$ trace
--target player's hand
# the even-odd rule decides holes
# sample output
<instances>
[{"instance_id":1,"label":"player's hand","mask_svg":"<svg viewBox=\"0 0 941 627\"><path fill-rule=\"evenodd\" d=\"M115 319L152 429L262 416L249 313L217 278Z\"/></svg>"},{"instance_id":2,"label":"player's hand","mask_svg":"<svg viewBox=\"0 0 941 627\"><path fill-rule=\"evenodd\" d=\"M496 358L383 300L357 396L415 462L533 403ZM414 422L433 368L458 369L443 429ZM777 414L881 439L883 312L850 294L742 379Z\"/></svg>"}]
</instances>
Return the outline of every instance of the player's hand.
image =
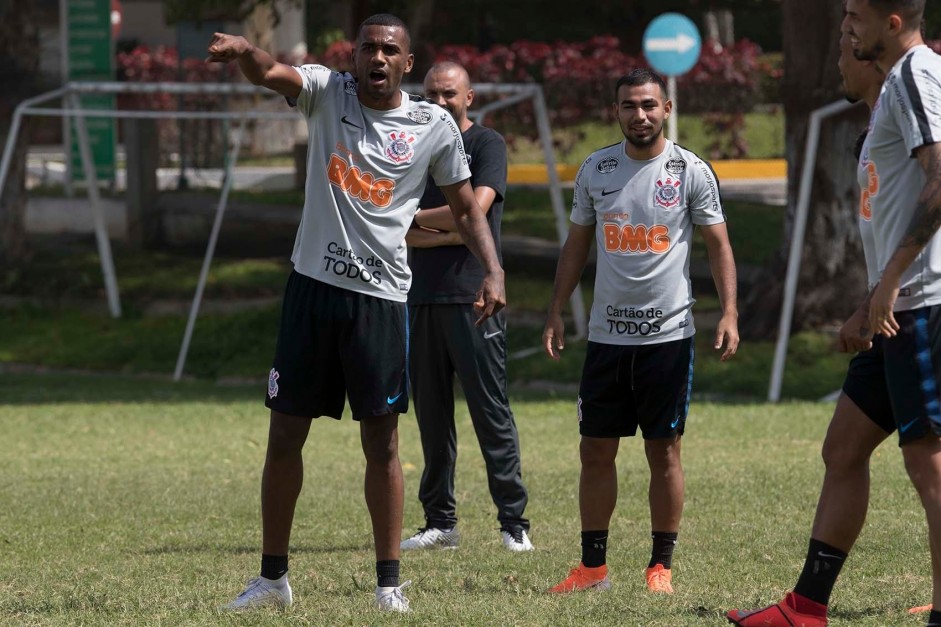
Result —
<instances>
[{"instance_id":1,"label":"player's hand","mask_svg":"<svg viewBox=\"0 0 941 627\"><path fill-rule=\"evenodd\" d=\"M868 313L864 308L858 308L840 328L837 344L838 352L853 353L869 350L872 346L873 333L869 322Z\"/></svg>"},{"instance_id":2,"label":"player's hand","mask_svg":"<svg viewBox=\"0 0 941 627\"><path fill-rule=\"evenodd\" d=\"M725 348L719 360L726 361L732 357L736 352L740 341L737 323L737 313L725 313L720 319L716 329L714 348L718 350Z\"/></svg>"},{"instance_id":3,"label":"player's hand","mask_svg":"<svg viewBox=\"0 0 941 627\"><path fill-rule=\"evenodd\" d=\"M543 346L547 356L555 361L559 361L561 356L561 352L564 348L564 321L559 313L549 313L547 319L542 338L543 342Z\"/></svg>"},{"instance_id":4,"label":"player's hand","mask_svg":"<svg viewBox=\"0 0 941 627\"><path fill-rule=\"evenodd\" d=\"M870 301L869 314L869 324L874 334L881 334L887 337L894 337L901 328L894 317L893 310L899 291L899 281L883 274L882 279L873 291Z\"/></svg>"},{"instance_id":5,"label":"player's hand","mask_svg":"<svg viewBox=\"0 0 941 627\"><path fill-rule=\"evenodd\" d=\"M204 60L207 62L216 62L227 63L237 59L240 56L251 50L252 46L244 37L231 35L217 32L213 36L208 47L209 56Z\"/></svg>"},{"instance_id":6,"label":"player's hand","mask_svg":"<svg viewBox=\"0 0 941 627\"><path fill-rule=\"evenodd\" d=\"M475 311L479 316L474 326L480 326L485 320L498 312L505 306L506 302L504 280L504 276L502 270L498 274L492 273L488 273L484 278L481 288L477 293L477 299L473 304Z\"/></svg>"}]
</instances>

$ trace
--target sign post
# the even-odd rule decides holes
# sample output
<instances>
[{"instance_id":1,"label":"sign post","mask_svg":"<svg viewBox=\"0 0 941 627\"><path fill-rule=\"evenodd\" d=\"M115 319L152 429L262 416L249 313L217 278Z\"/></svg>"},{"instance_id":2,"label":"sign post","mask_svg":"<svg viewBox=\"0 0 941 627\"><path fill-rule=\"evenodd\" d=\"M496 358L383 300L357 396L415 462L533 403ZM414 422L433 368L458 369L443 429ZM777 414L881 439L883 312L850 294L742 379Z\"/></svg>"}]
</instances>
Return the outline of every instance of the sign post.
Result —
<instances>
[{"instance_id":1,"label":"sign post","mask_svg":"<svg viewBox=\"0 0 941 627\"><path fill-rule=\"evenodd\" d=\"M114 60L112 40L112 0L61 0L63 35L63 72L65 80L114 81ZM113 180L115 173L115 123L113 119L102 117L86 118L86 124L97 180ZM78 146L76 139L74 123L66 120L65 134L67 150L67 169L77 179L84 177ZM110 94L82 95L80 100L82 108L115 109L114 96Z\"/></svg>"},{"instance_id":2,"label":"sign post","mask_svg":"<svg viewBox=\"0 0 941 627\"><path fill-rule=\"evenodd\" d=\"M648 62L655 71L667 76L668 91L667 98L673 102L672 114L668 120L667 136L672 142L677 142L677 119L678 115L677 100L676 77L686 73L695 65L699 58L701 50L701 37L695 24L684 15L677 13L664 13L653 20L646 28L643 39L643 52Z\"/></svg>"}]
</instances>

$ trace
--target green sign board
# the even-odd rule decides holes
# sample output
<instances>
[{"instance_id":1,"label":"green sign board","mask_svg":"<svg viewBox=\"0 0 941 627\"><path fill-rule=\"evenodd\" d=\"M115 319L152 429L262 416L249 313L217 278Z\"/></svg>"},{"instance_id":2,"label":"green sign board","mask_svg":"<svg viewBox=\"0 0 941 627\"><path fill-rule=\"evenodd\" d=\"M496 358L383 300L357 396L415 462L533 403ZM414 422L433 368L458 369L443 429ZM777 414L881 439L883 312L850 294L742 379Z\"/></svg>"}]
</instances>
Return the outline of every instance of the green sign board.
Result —
<instances>
[{"instance_id":1,"label":"green sign board","mask_svg":"<svg viewBox=\"0 0 941 627\"><path fill-rule=\"evenodd\" d=\"M68 81L113 81L115 76L111 23L111 0L64 0L66 14ZM85 117L89 137L91 151L96 170L98 180L113 180L115 175L115 154L116 132L114 119L99 117ZM109 94L84 95L80 99L82 108L90 108L112 110L116 107L114 96ZM74 180L84 180L84 175L77 142L77 131L73 122L71 129L71 169Z\"/></svg>"}]
</instances>

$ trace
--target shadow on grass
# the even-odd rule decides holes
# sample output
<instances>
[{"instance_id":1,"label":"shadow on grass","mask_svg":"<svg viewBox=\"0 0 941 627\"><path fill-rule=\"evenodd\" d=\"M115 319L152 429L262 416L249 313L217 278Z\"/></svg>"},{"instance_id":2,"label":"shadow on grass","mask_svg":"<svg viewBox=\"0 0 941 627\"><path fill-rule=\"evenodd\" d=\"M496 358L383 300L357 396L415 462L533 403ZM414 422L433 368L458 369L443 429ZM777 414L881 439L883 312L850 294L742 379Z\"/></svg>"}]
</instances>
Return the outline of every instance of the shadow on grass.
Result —
<instances>
[{"instance_id":1,"label":"shadow on grass","mask_svg":"<svg viewBox=\"0 0 941 627\"><path fill-rule=\"evenodd\" d=\"M225 553L239 555L261 553L261 545L251 546L225 546L206 544L196 544L194 545L179 545L154 547L143 549L140 553L150 556L195 554L204 553L212 554ZM305 545L291 546L291 555L306 554L321 554L366 551L370 551L374 548L372 544L351 544L343 546L338 545L320 546Z\"/></svg>"}]
</instances>

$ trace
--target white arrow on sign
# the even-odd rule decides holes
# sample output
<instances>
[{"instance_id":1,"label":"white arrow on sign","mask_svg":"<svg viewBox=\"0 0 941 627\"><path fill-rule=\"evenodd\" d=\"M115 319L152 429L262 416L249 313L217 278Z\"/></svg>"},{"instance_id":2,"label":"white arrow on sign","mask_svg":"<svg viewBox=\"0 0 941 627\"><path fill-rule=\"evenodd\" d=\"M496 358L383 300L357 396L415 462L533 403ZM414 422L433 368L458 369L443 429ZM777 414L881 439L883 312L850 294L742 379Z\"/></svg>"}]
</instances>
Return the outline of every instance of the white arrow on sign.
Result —
<instances>
[{"instance_id":1,"label":"white arrow on sign","mask_svg":"<svg viewBox=\"0 0 941 627\"><path fill-rule=\"evenodd\" d=\"M672 52L685 53L696 45L696 40L683 33L681 33L672 38L659 38L647 40L645 47L646 51L653 52Z\"/></svg>"}]
</instances>

